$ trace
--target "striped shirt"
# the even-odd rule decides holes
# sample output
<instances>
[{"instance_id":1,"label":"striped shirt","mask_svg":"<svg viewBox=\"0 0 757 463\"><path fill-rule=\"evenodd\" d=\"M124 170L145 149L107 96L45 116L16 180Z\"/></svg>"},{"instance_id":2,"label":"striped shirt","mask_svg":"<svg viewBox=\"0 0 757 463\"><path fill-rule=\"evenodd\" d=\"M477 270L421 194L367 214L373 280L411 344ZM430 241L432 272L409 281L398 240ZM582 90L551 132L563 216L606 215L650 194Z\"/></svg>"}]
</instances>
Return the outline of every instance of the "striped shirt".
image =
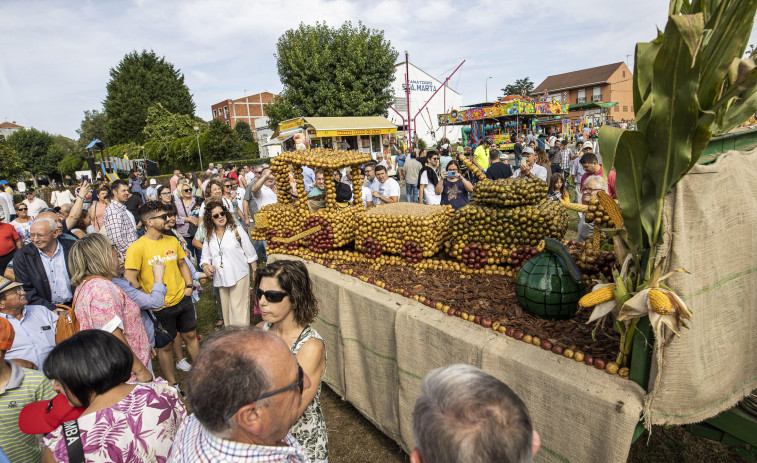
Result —
<instances>
[{"instance_id":1,"label":"striped shirt","mask_svg":"<svg viewBox=\"0 0 757 463\"><path fill-rule=\"evenodd\" d=\"M7 362L11 368L11 377L8 383L0 393L0 447L11 462L39 462L42 456L43 448L35 435L24 434L19 428L18 422L19 414L24 406L33 402L52 399L56 394L52 388L52 383L40 372L19 367L12 362Z\"/></svg>"},{"instance_id":2,"label":"striped shirt","mask_svg":"<svg viewBox=\"0 0 757 463\"><path fill-rule=\"evenodd\" d=\"M287 445L277 446L263 446L232 441L216 437L204 429L200 422L192 415L184 419L176 435L168 462L196 463L209 462L231 462L264 463L282 462L291 463L305 463L309 461L300 445L288 434L284 440Z\"/></svg>"}]
</instances>

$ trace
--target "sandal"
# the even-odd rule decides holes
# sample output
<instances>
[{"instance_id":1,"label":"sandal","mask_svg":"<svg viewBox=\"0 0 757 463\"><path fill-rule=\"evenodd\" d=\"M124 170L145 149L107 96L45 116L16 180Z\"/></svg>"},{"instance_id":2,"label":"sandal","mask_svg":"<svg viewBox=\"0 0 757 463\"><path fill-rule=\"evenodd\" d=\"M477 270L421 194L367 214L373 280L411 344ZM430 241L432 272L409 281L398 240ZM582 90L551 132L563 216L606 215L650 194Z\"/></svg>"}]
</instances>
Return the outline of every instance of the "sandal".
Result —
<instances>
[{"instance_id":1,"label":"sandal","mask_svg":"<svg viewBox=\"0 0 757 463\"><path fill-rule=\"evenodd\" d=\"M216 331L220 331L224 329L224 322L221 320L219 320L215 325L214 330Z\"/></svg>"}]
</instances>

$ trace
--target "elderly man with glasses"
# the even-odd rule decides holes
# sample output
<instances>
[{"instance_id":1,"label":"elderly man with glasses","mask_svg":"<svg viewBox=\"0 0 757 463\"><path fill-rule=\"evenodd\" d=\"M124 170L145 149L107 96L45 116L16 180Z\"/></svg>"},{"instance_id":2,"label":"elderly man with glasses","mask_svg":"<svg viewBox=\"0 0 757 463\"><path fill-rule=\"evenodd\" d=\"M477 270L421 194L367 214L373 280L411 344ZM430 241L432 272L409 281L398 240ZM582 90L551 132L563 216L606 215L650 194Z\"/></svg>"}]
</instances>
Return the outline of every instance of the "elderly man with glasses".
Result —
<instances>
[{"instance_id":1,"label":"elderly man with glasses","mask_svg":"<svg viewBox=\"0 0 757 463\"><path fill-rule=\"evenodd\" d=\"M598 198L599 191L608 192L608 186L601 175L590 175L584 179L583 186L581 189L583 203L587 204L592 200ZM578 241L583 242L593 233L594 225L593 223L586 223L584 214L579 214L578 233Z\"/></svg>"},{"instance_id":2,"label":"elderly man with glasses","mask_svg":"<svg viewBox=\"0 0 757 463\"><path fill-rule=\"evenodd\" d=\"M248 328L230 328L210 336L204 344L187 379L188 402L194 414L184 420L177 433L168 462L200 462L231 461L240 462L283 461L295 463L308 461L302 448L288 432L298 419L303 390L310 387L310 379L304 372L284 341L273 334L252 327Z\"/></svg>"},{"instance_id":3,"label":"elderly man with glasses","mask_svg":"<svg viewBox=\"0 0 757 463\"><path fill-rule=\"evenodd\" d=\"M71 305L74 289L70 284L70 276L68 266L68 254L75 241L59 238L61 233L55 220L45 217L34 221L30 228L31 243L24 246L16 252L13 259L14 263L13 267L16 280L23 285L29 304L44 306L51 310L56 310L55 304Z\"/></svg>"}]
</instances>

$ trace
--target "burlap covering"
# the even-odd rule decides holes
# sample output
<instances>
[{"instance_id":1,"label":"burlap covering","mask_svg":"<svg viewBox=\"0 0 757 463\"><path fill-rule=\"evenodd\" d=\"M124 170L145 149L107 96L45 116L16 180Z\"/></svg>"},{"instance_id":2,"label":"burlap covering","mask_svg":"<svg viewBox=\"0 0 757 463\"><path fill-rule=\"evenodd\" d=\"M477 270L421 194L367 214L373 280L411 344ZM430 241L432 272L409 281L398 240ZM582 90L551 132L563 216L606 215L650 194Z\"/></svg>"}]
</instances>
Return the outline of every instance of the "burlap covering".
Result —
<instances>
[{"instance_id":1,"label":"burlap covering","mask_svg":"<svg viewBox=\"0 0 757 463\"><path fill-rule=\"evenodd\" d=\"M526 401L536 427L542 438L542 447L535 460L541 462L622 462L626 460L634 429L641 415L644 391L634 383L605 373L456 318L311 262L306 262L320 302L320 313L314 325L326 342L329 360L325 381L385 433L400 444L408 452L414 448L411 426L411 415L421 380L431 369L454 363L468 363L479 367L508 383ZM279 255L270 259L297 259Z\"/></svg>"},{"instance_id":2,"label":"burlap covering","mask_svg":"<svg viewBox=\"0 0 757 463\"><path fill-rule=\"evenodd\" d=\"M685 424L703 421L731 407L757 386L757 240L757 149L748 153L732 151L723 154L712 164L695 166L665 199L663 216L665 231L664 244L658 252L658 258L666 257L666 269L685 268L690 275L677 275L665 281L692 309L694 317L689 330L682 330L680 338L656 339L650 393L645 401L645 417L647 424Z\"/></svg>"}]
</instances>

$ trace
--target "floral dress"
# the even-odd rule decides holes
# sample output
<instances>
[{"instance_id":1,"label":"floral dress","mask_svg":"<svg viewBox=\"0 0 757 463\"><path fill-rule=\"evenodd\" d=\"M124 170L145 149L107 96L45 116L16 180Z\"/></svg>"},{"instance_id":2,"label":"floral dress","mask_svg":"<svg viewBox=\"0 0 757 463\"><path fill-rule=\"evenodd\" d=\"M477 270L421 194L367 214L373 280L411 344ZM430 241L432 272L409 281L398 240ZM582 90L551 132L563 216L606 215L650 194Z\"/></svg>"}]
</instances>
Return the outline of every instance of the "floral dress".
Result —
<instances>
[{"instance_id":1,"label":"floral dress","mask_svg":"<svg viewBox=\"0 0 757 463\"><path fill-rule=\"evenodd\" d=\"M151 347L141 317L139 306L111 281L100 277L96 277L85 281L78 286L74 294L75 307L74 308L81 330L90 329L102 329L111 333L117 328L122 328L123 333L134 355L151 371L150 354ZM135 382L136 378L133 372L129 382Z\"/></svg>"},{"instance_id":2,"label":"floral dress","mask_svg":"<svg viewBox=\"0 0 757 463\"><path fill-rule=\"evenodd\" d=\"M13 225L22 241L23 245L29 244L31 242L30 231L31 224L33 223L33 220L29 220L28 222L21 222L14 220L9 224Z\"/></svg>"},{"instance_id":3,"label":"floral dress","mask_svg":"<svg viewBox=\"0 0 757 463\"><path fill-rule=\"evenodd\" d=\"M328 436L320 402L321 385L321 381L319 380L318 390L314 398L298 421L293 426L290 430L290 433L303 448L310 461L314 463L327 463L329 454L328 447ZM308 326L302 331L299 337L290 348L291 352L296 355L304 343L313 338L323 341L320 335L312 327ZM271 323L265 323L263 329L267 332L271 326Z\"/></svg>"},{"instance_id":4,"label":"floral dress","mask_svg":"<svg viewBox=\"0 0 757 463\"><path fill-rule=\"evenodd\" d=\"M156 383L138 384L126 397L116 404L108 408L82 416L77 421L86 462L120 462L141 463L154 462L165 463L177 431L186 414L186 410L175 389L164 382ZM57 462L69 462L61 426L43 437L43 444L52 451Z\"/></svg>"}]
</instances>

